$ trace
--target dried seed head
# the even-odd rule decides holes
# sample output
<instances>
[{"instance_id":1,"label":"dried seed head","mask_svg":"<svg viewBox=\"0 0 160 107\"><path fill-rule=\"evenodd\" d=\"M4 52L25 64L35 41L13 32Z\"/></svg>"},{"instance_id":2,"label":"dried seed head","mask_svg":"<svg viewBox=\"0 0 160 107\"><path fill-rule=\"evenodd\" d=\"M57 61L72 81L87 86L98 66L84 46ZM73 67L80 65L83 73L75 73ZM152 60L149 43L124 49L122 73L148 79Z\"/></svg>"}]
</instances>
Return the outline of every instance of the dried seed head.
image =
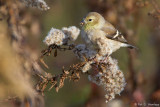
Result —
<instances>
[{"instance_id":1,"label":"dried seed head","mask_svg":"<svg viewBox=\"0 0 160 107\"><path fill-rule=\"evenodd\" d=\"M80 33L80 29L74 26L69 26L71 27L66 28L68 27L63 27L62 30L69 38L70 40L75 41L78 37Z\"/></svg>"},{"instance_id":2,"label":"dried seed head","mask_svg":"<svg viewBox=\"0 0 160 107\"><path fill-rule=\"evenodd\" d=\"M78 44L80 45L77 45L73 51L74 53L77 57L79 59L83 61L85 60L84 57L88 59L90 59L94 57L95 57L96 53L96 51L94 51L86 47L86 45L82 44Z\"/></svg>"},{"instance_id":3,"label":"dried seed head","mask_svg":"<svg viewBox=\"0 0 160 107\"><path fill-rule=\"evenodd\" d=\"M106 92L105 98L107 99L106 102L110 101L110 100L114 99L116 94L120 94L121 92L122 90L123 92L126 83L125 82L124 76L121 70L119 70L119 68L117 64L118 63L117 60L113 59L109 56L107 59L109 60L104 60L104 64L105 62L107 66L106 68L103 68L103 72L99 72L98 74L93 76L94 75L91 75L88 77L90 81L91 81L97 84L98 85L99 85L103 86Z\"/></svg>"},{"instance_id":4,"label":"dried seed head","mask_svg":"<svg viewBox=\"0 0 160 107\"><path fill-rule=\"evenodd\" d=\"M45 38L43 42L48 45L48 46L53 44L58 45L62 45L67 43L67 41L68 37L60 30L58 29L52 28L49 32L47 36Z\"/></svg>"},{"instance_id":5,"label":"dried seed head","mask_svg":"<svg viewBox=\"0 0 160 107\"><path fill-rule=\"evenodd\" d=\"M47 10L51 8L49 7L48 6L44 0L19 0L22 2L27 6L29 7L33 7L37 8L41 10Z\"/></svg>"}]
</instances>

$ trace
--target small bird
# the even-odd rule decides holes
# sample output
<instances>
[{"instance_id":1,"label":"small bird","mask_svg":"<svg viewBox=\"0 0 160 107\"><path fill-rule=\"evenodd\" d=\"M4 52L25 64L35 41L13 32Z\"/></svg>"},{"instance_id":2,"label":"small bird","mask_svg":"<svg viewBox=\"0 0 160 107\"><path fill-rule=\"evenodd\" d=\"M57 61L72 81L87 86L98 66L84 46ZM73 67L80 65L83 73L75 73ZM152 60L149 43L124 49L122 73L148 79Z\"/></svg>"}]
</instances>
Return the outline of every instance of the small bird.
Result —
<instances>
[{"instance_id":1,"label":"small bird","mask_svg":"<svg viewBox=\"0 0 160 107\"><path fill-rule=\"evenodd\" d=\"M80 24L82 27L81 33L82 39L84 39L87 45L93 49L98 50L99 54L104 55L102 56L108 55L106 56L110 55L121 47L127 47L132 49L136 47L127 43L127 41L120 32L116 29L115 28L112 24L105 20L103 16L96 12L91 12L87 14L87 15Z\"/></svg>"}]
</instances>

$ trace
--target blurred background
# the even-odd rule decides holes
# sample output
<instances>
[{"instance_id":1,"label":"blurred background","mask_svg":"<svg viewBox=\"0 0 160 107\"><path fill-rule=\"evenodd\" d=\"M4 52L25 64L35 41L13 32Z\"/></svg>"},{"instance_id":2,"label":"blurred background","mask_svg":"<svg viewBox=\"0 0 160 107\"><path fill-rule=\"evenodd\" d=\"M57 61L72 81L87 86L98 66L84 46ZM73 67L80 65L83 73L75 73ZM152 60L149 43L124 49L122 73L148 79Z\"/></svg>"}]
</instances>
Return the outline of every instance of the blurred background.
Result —
<instances>
[{"instance_id":1,"label":"blurred background","mask_svg":"<svg viewBox=\"0 0 160 107\"><path fill-rule=\"evenodd\" d=\"M42 11L38 9L26 7L17 0L0 0L0 105L3 107L15 107L20 106L31 107L28 103L31 100L26 97L36 97L37 105L48 107L137 107L141 106L148 107L160 107L160 0L44 0L49 5L50 9L46 11ZM95 85L89 81L87 75L81 75L79 82L74 82L66 80L63 88L60 89L58 93L54 89L44 92L44 98L40 95L35 95L34 87L38 79L35 75L35 71L43 69L43 70L52 74L60 74L63 66L68 67L74 63L80 61L75 57L71 51L59 52L57 58L52 55L44 58L44 60L49 67L47 70L43 65L38 66L34 61L38 59L43 49L47 48L43 41L48 32L52 27L60 29L63 27L76 26L80 28L79 23L86 14L92 11L98 12L101 14L119 30L123 33L128 42L140 48L136 51L123 48L115 52L112 56L113 58L118 59L118 63L125 76L127 84L121 95L117 95L116 98L107 104L106 105L104 97L105 93L103 88ZM82 43L80 35L76 43ZM144 104L146 104L153 104L150 106ZM19 101L15 101L18 97Z\"/></svg>"}]
</instances>

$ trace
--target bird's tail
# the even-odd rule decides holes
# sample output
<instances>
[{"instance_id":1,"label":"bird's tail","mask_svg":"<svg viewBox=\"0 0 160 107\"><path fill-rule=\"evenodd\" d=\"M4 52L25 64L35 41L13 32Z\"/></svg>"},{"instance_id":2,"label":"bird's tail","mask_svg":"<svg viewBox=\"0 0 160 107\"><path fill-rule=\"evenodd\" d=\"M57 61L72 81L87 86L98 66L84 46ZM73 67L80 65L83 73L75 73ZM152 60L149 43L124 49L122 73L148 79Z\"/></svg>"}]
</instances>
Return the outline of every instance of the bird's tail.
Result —
<instances>
[{"instance_id":1,"label":"bird's tail","mask_svg":"<svg viewBox=\"0 0 160 107\"><path fill-rule=\"evenodd\" d=\"M138 48L130 44L125 44L127 43L123 44L122 43L122 47L127 47L131 49L137 49L138 51Z\"/></svg>"},{"instance_id":2,"label":"bird's tail","mask_svg":"<svg viewBox=\"0 0 160 107\"><path fill-rule=\"evenodd\" d=\"M128 44L128 46L127 47L131 49L138 49L138 48L132 45Z\"/></svg>"},{"instance_id":3,"label":"bird's tail","mask_svg":"<svg viewBox=\"0 0 160 107\"><path fill-rule=\"evenodd\" d=\"M131 49L135 49L138 50L138 48L137 47L130 44L127 44L127 47Z\"/></svg>"},{"instance_id":4,"label":"bird's tail","mask_svg":"<svg viewBox=\"0 0 160 107\"><path fill-rule=\"evenodd\" d=\"M129 46L126 46L130 49L136 49L133 51L136 51L137 55L140 55L142 53L141 49L140 49L135 46L128 44L127 45Z\"/></svg>"}]
</instances>

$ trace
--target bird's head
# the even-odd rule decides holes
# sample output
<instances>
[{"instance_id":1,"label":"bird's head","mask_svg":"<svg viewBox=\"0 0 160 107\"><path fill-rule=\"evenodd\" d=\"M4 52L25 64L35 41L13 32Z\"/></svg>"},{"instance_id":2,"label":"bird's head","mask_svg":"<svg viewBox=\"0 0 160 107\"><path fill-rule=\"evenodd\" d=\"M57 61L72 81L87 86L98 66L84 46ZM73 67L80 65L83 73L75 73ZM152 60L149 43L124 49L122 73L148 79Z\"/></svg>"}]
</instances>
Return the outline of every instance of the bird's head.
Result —
<instances>
[{"instance_id":1,"label":"bird's head","mask_svg":"<svg viewBox=\"0 0 160 107\"><path fill-rule=\"evenodd\" d=\"M105 22L105 18L104 20L103 15L102 17L99 13L95 12L90 12L90 14L89 12L85 18L84 17L81 23L80 24L84 30L96 29L100 29L103 25Z\"/></svg>"}]
</instances>

